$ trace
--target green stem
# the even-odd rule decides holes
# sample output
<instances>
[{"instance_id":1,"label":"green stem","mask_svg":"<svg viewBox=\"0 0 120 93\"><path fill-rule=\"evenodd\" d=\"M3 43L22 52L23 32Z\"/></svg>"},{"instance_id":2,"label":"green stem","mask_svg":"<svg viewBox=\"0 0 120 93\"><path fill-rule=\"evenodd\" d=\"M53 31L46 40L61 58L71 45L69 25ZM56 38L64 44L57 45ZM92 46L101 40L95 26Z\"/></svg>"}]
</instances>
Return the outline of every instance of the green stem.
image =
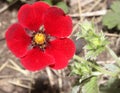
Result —
<instances>
[{"instance_id":1,"label":"green stem","mask_svg":"<svg viewBox=\"0 0 120 93\"><path fill-rule=\"evenodd\" d=\"M118 65L120 66L120 60L113 50L108 46L106 46L106 48L111 55L115 60Z\"/></svg>"},{"instance_id":2,"label":"green stem","mask_svg":"<svg viewBox=\"0 0 120 93\"><path fill-rule=\"evenodd\" d=\"M87 64L91 66L97 70L104 74L106 74L114 77L115 76L118 74L114 73L113 73L103 68L92 63L88 61L87 61L80 57L76 55L75 54L74 59L75 59L79 61L85 62Z\"/></svg>"}]
</instances>

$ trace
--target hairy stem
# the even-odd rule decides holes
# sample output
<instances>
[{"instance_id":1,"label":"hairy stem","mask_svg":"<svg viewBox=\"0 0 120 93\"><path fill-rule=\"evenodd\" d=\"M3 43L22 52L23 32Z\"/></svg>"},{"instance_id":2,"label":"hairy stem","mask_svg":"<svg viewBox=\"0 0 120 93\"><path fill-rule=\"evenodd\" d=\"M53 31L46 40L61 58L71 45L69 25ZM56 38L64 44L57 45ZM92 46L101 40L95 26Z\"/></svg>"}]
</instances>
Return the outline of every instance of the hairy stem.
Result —
<instances>
[{"instance_id":1,"label":"hairy stem","mask_svg":"<svg viewBox=\"0 0 120 93\"><path fill-rule=\"evenodd\" d=\"M106 46L106 48L110 54L115 60L118 65L120 66L120 60L113 50L108 46Z\"/></svg>"},{"instance_id":2,"label":"hairy stem","mask_svg":"<svg viewBox=\"0 0 120 93\"><path fill-rule=\"evenodd\" d=\"M76 55L75 54L74 59L77 59L75 60L80 61L84 62L89 65L103 74L106 74L114 77L115 75L116 77L117 73L113 73L103 68L92 63Z\"/></svg>"}]
</instances>

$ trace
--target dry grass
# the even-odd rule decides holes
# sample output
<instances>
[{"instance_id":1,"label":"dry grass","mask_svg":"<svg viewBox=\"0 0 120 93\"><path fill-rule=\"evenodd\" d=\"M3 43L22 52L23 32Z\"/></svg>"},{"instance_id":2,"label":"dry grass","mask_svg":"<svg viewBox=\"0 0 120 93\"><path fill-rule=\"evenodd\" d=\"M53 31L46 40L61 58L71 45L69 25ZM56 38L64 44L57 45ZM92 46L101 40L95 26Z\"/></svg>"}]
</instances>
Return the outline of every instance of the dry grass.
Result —
<instances>
[{"instance_id":1,"label":"dry grass","mask_svg":"<svg viewBox=\"0 0 120 93\"><path fill-rule=\"evenodd\" d=\"M7 3L0 2L0 5L1 3L2 7L0 7L0 48L0 93L12 93L15 91L16 91L15 93L31 93L31 90L35 88L36 87L32 86L35 82L35 80L39 78L43 75L47 75L46 76L49 80L50 87L52 88L56 85L58 86L59 92L54 92L53 90L53 93L69 93L71 88L71 86L74 80L70 82L70 78L72 78L68 76L69 72L70 71L66 68L63 70L58 71L47 68L38 72L35 72L33 73L26 70L19 64L19 60L13 56L9 50L8 50L4 39L5 31L8 27L11 24L15 22L16 22L17 17L16 19L17 10L13 9L11 12L9 9L9 7L15 5L13 4L8 5ZM86 20L86 19L91 20L94 18L94 23L98 25L99 30L99 32L102 28L101 24L100 27L98 24L101 23L102 17L106 13L108 4L108 1L106 0L68 0L68 2L70 2L70 6L72 6L68 9L70 10L69 14L73 19L74 26L73 31L72 37L77 30L79 26L79 22L82 22ZM115 46L112 48L116 51L119 46L120 42L120 37L118 34L114 34L106 33L105 34L109 39L114 41L111 41L111 46ZM106 60L111 62L112 61L108 58L110 57L108 56L104 59ZM18 87L22 88L21 89L20 91ZM50 93L49 91L47 92L43 92L46 93ZM15 90L16 87L19 90ZM7 88L2 88L5 87ZM68 89L66 88L69 87ZM101 61L100 59L99 61ZM41 93L43 93L42 91ZM67 89L64 89L65 88Z\"/></svg>"}]
</instances>

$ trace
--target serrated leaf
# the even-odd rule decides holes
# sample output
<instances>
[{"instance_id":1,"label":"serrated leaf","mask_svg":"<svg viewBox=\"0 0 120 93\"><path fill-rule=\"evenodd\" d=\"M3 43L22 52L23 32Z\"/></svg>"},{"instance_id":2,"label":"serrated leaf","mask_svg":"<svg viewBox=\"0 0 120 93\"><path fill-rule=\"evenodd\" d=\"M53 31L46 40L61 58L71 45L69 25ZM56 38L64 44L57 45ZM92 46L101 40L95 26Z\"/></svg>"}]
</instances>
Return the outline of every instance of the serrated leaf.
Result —
<instances>
[{"instance_id":1,"label":"serrated leaf","mask_svg":"<svg viewBox=\"0 0 120 93\"><path fill-rule=\"evenodd\" d=\"M120 1L116 1L112 3L114 4L111 5L111 9L115 12L120 12L119 8L120 10Z\"/></svg>"},{"instance_id":2,"label":"serrated leaf","mask_svg":"<svg viewBox=\"0 0 120 93\"><path fill-rule=\"evenodd\" d=\"M86 51L85 58L88 59L95 59L99 54L105 50L105 47L108 43L107 39L106 39L104 34L102 32L98 33L94 32L96 31L94 24L91 22L86 21L80 24L81 27L81 31L76 34L78 40L78 38L84 38L87 44L86 44L84 48L87 52Z\"/></svg>"},{"instance_id":3,"label":"serrated leaf","mask_svg":"<svg viewBox=\"0 0 120 93\"><path fill-rule=\"evenodd\" d=\"M81 92L82 90L82 93L99 93L99 90L97 82L98 84L97 80L98 82L97 77L91 77L88 82L86 82L82 88Z\"/></svg>"},{"instance_id":4,"label":"serrated leaf","mask_svg":"<svg viewBox=\"0 0 120 93\"><path fill-rule=\"evenodd\" d=\"M110 30L111 29L119 25L120 25L120 14L118 14L112 11L109 11L103 18L103 25L107 26Z\"/></svg>"},{"instance_id":5,"label":"serrated leaf","mask_svg":"<svg viewBox=\"0 0 120 93\"><path fill-rule=\"evenodd\" d=\"M71 66L72 70L72 73L75 74L80 75L78 76L84 77L89 76L91 72L91 68L84 62L78 63L80 62L73 62L75 63Z\"/></svg>"},{"instance_id":6,"label":"serrated leaf","mask_svg":"<svg viewBox=\"0 0 120 93\"><path fill-rule=\"evenodd\" d=\"M111 29L115 27L117 27L120 31L120 1L115 1L111 6L111 10L109 11L108 12L103 18L103 25L107 26L110 30Z\"/></svg>"},{"instance_id":7,"label":"serrated leaf","mask_svg":"<svg viewBox=\"0 0 120 93\"><path fill-rule=\"evenodd\" d=\"M60 1L62 2L58 2L56 5L60 8L66 13L68 13L68 7L65 2Z\"/></svg>"}]
</instances>

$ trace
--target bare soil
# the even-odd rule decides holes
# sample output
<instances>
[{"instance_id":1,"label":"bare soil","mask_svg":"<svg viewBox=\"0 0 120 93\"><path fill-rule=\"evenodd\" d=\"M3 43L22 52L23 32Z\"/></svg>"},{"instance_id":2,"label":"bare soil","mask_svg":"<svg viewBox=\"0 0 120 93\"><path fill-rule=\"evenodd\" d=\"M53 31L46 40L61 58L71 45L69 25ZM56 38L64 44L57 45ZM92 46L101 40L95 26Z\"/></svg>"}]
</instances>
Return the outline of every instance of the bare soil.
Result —
<instances>
[{"instance_id":1,"label":"bare soil","mask_svg":"<svg viewBox=\"0 0 120 93\"><path fill-rule=\"evenodd\" d=\"M6 45L5 36L6 29L12 24L16 22L17 22L17 12L20 6L25 3L21 2L18 0L12 4L7 2L5 1L7 0L0 0L0 93L70 93L72 88L72 86L75 82L77 78L76 76L69 76L70 72L69 68L66 68L62 70L58 71L53 70L49 68L44 69L38 72L33 73L26 70L22 67L19 61L9 50ZM82 17L84 21L85 19L92 20L94 17L94 21L97 26L99 31L104 28L101 23L102 17L103 15L101 14L97 16L92 12L104 10L108 10L110 5L114 0L79 0L80 2L80 6L78 4L78 0L62 0L64 1L68 4L69 8L69 12L68 14L72 17L74 25L74 28L78 21L82 19L79 18L79 7L80 7L83 14L88 13L86 12L93 13L93 15L94 16L86 16L86 15ZM111 42L110 46L120 57L120 38L119 33L117 33L116 29L113 29L111 34L109 31L105 32L106 36L110 41ZM104 64L103 62L109 63L110 62L115 62L107 52L103 52L97 59L100 63ZM75 42L77 49L76 53L79 55L83 56L84 54L83 47L85 44L84 40L77 40L77 42L73 36L72 37ZM31 3L35 1L36 0L26 0L27 3ZM76 32L80 29L78 28L74 31ZM71 59L71 63L73 62Z\"/></svg>"}]
</instances>

